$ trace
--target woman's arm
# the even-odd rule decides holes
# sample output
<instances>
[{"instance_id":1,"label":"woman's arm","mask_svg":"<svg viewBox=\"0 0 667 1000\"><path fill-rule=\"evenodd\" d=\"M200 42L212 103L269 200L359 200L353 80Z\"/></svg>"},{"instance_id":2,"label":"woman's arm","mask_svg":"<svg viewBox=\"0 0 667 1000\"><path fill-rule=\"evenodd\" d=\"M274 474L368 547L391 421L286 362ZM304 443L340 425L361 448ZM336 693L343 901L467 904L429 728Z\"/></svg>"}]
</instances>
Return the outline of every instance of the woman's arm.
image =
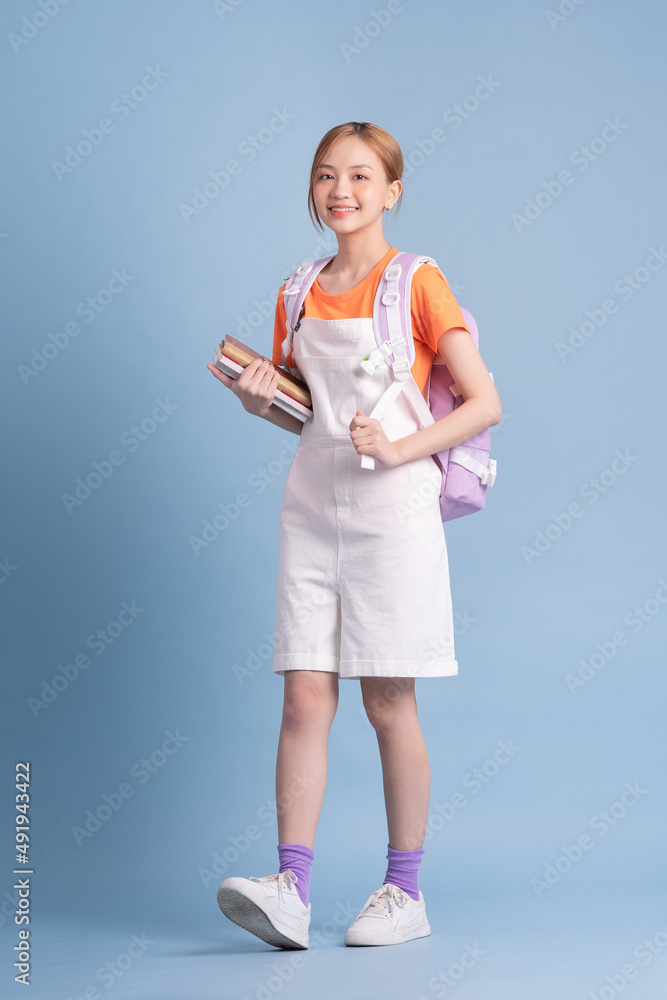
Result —
<instances>
[{"instance_id":1,"label":"woman's arm","mask_svg":"<svg viewBox=\"0 0 667 1000\"><path fill-rule=\"evenodd\" d=\"M445 362L465 401L453 411L429 426L393 442L397 450L399 460L397 464L403 464L460 444L481 431L499 422L502 416L502 407L499 395L484 363L468 332L461 328L452 328L441 335L438 344L438 352Z\"/></svg>"},{"instance_id":2,"label":"woman's arm","mask_svg":"<svg viewBox=\"0 0 667 1000\"><path fill-rule=\"evenodd\" d=\"M260 414L265 419L286 430L294 433L300 435L303 428L303 422L293 415L287 412L280 407L272 404L265 414Z\"/></svg>"}]
</instances>

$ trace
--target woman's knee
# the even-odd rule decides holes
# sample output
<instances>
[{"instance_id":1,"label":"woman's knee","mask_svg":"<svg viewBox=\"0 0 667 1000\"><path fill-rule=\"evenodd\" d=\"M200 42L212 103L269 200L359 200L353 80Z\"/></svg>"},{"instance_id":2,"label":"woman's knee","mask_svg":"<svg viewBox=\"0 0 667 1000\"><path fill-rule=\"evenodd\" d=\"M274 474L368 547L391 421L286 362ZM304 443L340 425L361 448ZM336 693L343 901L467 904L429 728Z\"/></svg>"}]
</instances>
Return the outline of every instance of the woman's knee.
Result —
<instances>
[{"instance_id":1,"label":"woman's knee","mask_svg":"<svg viewBox=\"0 0 667 1000\"><path fill-rule=\"evenodd\" d=\"M333 722L338 702L338 675L332 672L320 671L293 670L285 673L285 683L283 713L283 722L289 726L300 727L315 722L319 725Z\"/></svg>"},{"instance_id":2,"label":"woman's knee","mask_svg":"<svg viewBox=\"0 0 667 1000\"><path fill-rule=\"evenodd\" d=\"M370 724L379 732L392 726L395 722L398 714L416 711L416 705L414 691L414 678L403 677L391 678L374 678L361 678L362 695L364 707Z\"/></svg>"}]
</instances>

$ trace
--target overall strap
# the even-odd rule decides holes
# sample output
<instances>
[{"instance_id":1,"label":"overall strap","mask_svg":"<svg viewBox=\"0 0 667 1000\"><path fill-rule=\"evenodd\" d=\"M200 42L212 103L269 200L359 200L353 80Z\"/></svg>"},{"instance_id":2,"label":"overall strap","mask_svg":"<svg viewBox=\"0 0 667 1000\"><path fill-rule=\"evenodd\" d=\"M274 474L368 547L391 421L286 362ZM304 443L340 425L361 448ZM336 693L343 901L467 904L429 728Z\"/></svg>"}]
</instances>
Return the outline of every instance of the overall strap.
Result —
<instances>
[{"instance_id":1,"label":"overall strap","mask_svg":"<svg viewBox=\"0 0 667 1000\"><path fill-rule=\"evenodd\" d=\"M286 316L286 334L281 346L281 364L296 375L300 375L299 371L293 366L287 366L287 359L291 353L293 332L298 326L303 303L310 288L321 270L336 255L331 255L314 261L310 260L304 260L286 280L287 283L283 293Z\"/></svg>"}]
</instances>

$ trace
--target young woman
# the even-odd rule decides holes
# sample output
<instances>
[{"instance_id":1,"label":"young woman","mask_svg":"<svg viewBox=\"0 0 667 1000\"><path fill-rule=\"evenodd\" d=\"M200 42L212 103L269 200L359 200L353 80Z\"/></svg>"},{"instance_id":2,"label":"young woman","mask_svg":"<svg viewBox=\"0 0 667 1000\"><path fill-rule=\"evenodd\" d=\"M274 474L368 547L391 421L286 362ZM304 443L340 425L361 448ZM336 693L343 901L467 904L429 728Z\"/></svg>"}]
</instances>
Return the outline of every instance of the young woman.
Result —
<instances>
[{"instance_id":1,"label":"young woman","mask_svg":"<svg viewBox=\"0 0 667 1000\"><path fill-rule=\"evenodd\" d=\"M376 732L381 757L389 839L384 884L372 893L343 940L348 945L396 944L431 934L418 882L430 796L430 766L417 714L415 678L457 675L447 552L437 490L417 492L434 473L433 453L462 442L501 419L500 399L443 274L425 262L413 274L410 303L415 353L411 374L423 392L435 354L442 356L465 401L450 414L422 429L403 391L380 421L368 415L394 376L385 363L370 377L359 364L376 346L372 318L374 297L383 273L397 251L383 236L383 215L401 200L403 159L395 138L374 124L351 122L332 128L322 139L313 158L308 203L312 220L329 227L337 237L338 253L319 273L306 296L289 357L280 355L287 328L282 285L276 307L273 362L297 366L311 393L313 416L304 423L271 404L279 378L275 367L265 359L255 359L235 381L210 364L208 369L237 395L246 410L302 436L287 476L282 506L276 627L279 636L272 671L284 677L284 701L276 767L279 873L261 877L224 879L217 898L224 915L270 944L284 948L307 948L310 917L309 886L315 834L325 791L328 736L337 707L339 678L359 678L366 713ZM374 458L375 469L361 467L363 455ZM432 497L408 509L410 496Z\"/></svg>"}]
</instances>

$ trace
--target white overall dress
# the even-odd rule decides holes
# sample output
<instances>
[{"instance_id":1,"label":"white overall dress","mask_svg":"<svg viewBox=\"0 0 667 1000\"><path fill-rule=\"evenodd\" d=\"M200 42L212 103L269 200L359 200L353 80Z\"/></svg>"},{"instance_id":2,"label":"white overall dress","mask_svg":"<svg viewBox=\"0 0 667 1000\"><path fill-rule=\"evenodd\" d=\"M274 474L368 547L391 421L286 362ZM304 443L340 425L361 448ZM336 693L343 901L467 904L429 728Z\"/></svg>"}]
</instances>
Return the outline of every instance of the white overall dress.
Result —
<instances>
[{"instance_id":1,"label":"white overall dress","mask_svg":"<svg viewBox=\"0 0 667 1000\"><path fill-rule=\"evenodd\" d=\"M334 671L342 678L451 676L457 674L447 548L439 508L440 472L431 455L390 468L376 460L374 469L363 468L350 436L350 422L359 408L368 416L393 378L389 365L382 363L371 376L359 364L376 346L372 318L326 320L304 317L293 334L292 359L311 391L313 415L304 423L300 440L287 475L281 513L273 672L281 674L293 669ZM391 441L419 430L419 423L404 392L399 393L380 423Z\"/></svg>"}]
</instances>

